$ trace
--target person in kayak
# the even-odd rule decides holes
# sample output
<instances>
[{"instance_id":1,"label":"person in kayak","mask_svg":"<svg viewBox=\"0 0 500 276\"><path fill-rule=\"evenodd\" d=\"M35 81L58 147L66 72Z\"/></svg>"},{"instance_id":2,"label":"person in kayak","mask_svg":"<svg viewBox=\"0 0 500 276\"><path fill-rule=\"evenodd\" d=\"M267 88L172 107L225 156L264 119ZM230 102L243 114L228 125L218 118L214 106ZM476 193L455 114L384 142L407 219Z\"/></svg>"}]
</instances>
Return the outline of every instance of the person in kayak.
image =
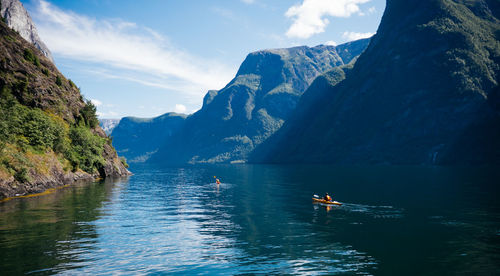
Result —
<instances>
[{"instance_id":1,"label":"person in kayak","mask_svg":"<svg viewBox=\"0 0 500 276\"><path fill-rule=\"evenodd\" d=\"M216 183L217 185L221 184L220 180L218 179L216 179Z\"/></svg>"},{"instance_id":2,"label":"person in kayak","mask_svg":"<svg viewBox=\"0 0 500 276\"><path fill-rule=\"evenodd\" d=\"M327 192L323 199L327 201L332 201L332 198L331 197Z\"/></svg>"}]
</instances>

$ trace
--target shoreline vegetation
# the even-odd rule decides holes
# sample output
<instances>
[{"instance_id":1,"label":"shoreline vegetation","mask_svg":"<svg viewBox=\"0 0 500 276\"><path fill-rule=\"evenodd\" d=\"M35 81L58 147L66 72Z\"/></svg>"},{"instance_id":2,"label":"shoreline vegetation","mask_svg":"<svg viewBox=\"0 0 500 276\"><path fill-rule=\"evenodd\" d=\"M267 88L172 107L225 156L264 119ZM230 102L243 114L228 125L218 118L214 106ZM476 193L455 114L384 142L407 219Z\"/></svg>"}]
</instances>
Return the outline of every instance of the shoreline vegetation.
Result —
<instances>
[{"instance_id":1,"label":"shoreline vegetation","mask_svg":"<svg viewBox=\"0 0 500 276\"><path fill-rule=\"evenodd\" d=\"M85 101L75 83L62 75L47 57L32 45L26 41L4 23L0 21L0 196L0 200L18 195L27 195L66 185L79 180L91 181L101 177L129 175L126 162L118 157L115 150L111 144L111 140L99 126L95 106L89 101Z\"/></svg>"}]
</instances>

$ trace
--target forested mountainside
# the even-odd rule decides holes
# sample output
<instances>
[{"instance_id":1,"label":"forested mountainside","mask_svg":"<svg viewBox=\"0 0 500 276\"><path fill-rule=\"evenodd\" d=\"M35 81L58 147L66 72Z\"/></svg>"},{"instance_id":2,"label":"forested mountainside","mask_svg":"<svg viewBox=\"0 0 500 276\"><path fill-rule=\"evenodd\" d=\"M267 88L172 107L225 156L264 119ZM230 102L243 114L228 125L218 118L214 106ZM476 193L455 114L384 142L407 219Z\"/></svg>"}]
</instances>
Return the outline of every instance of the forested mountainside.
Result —
<instances>
[{"instance_id":1,"label":"forested mountainside","mask_svg":"<svg viewBox=\"0 0 500 276\"><path fill-rule=\"evenodd\" d=\"M364 39L337 46L330 46L322 45L310 48L305 46L285 49L276 49L259 51L249 54L240 67L234 79L225 87L218 91L209 91L205 96L201 110L188 117L180 128L151 158L152 162L173 163L177 164L191 163L244 162L251 151L280 128L289 115L295 108L299 99L307 88L316 77L329 71L336 67L347 65L364 50L369 43L369 39Z\"/></svg>"},{"instance_id":2,"label":"forested mountainside","mask_svg":"<svg viewBox=\"0 0 500 276\"><path fill-rule=\"evenodd\" d=\"M21 194L37 192L78 179L119 175L125 175L129 173L111 145L111 141L99 126L94 107L90 101L84 101L77 86L70 80L65 78L48 58L2 21L0 25L0 198Z\"/></svg>"},{"instance_id":3,"label":"forested mountainside","mask_svg":"<svg viewBox=\"0 0 500 276\"><path fill-rule=\"evenodd\" d=\"M388 0L385 13L376 35L372 39L370 44L344 79L323 77L310 87L299 103L301 109L291 117L279 131L256 150L250 158L251 162L280 163L345 163L356 164L371 163L394 164L469 164L500 163L500 92L498 82L500 54L500 2L491 0L466 1L458 0Z\"/></svg>"},{"instance_id":4,"label":"forested mountainside","mask_svg":"<svg viewBox=\"0 0 500 276\"><path fill-rule=\"evenodd\" d=\"M178 131L185 121L187 115L174 113L167 113L154 118L146 118L126 117L122 118L118 124L113 130L111 134L113 141L113 145L117 150L120 155L125 157L129 163L145 162L164 144L169 143L169 139Z\"/></svg>"}]
</instances>

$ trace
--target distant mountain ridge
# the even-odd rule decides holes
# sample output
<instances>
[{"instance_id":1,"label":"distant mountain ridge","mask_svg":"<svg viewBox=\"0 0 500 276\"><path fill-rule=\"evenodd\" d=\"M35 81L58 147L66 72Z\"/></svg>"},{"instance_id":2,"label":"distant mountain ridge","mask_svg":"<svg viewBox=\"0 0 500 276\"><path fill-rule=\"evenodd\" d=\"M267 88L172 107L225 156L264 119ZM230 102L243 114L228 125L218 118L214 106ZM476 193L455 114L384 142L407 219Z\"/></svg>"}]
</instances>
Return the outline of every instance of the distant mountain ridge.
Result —
<instances>
[{"instance_id":1,"label":"distant mountain ridge","mask_svg":"<svg viewBox=\"0 0 500 276\"><path fill-rule=\"evenodd\" d=\"M19 0L0 0L0 14L7 24L10 27L16 31L26 40L31 43L39 50L48 58L53 62L54 62L51 52L45 44L40 38L37 31L36 27L33 22L29 14Z\"/></svg>"},{"instance_id":2,"label":"distant mountain ridge","mask_svg":"<svg viewBox=\"0 0 500 276\"><path fill-rule=\"evenodd\" d=\"M422 1L418 0L388 0L385 12L378 30L368 48L358 59L353 69L340 81L319 78L305 93L300 102L305 108L290 118L278 132L259 147L250 158L251 162L266 163L409 164L500 164L500 91L499 87L500 57L500 2L484 0L477 1L445 0Z\"/></svg>"},{"instance_id":3,"label":"distant mountain ridge","mask_svg":"<svg viewBox=\"0 0 500 276\"><path fill-rule=\"evenodd\" d=\"M187 115L175 113L167 113L160 116L153 118L123 117L113 129L110 135L113 137L113 144L120 155L125 157L129 163L137 163L147 161L163 144L168 143L170 138L178 131L186 119Z\"/></svg>"},{"instance_id":4,"label":"distant mountain ridge","mask_svg":"<svg viewBox=\"0 0 500 276\"><path fill-rule=\"evenodd\" d=\"M115 127L119 124L120 120L121 119L99 119L100 126L104 131L107 135L110 135Z\"/></svg>"},{"instance_id":5,"label":"distant mountain ridge","mask_svg":"<svg viewBox=\"0 0 500 276\"><path fill-rule=\"evenodd\" d=\"M320 45L312 48L304 46L284 49L274 49L259 51L249 54L240 67L234 79L220 91L209 91L204 98L202 109L187 118L180 129L151 158L152 162L171 163L175 164L194 163L245 162L248 155L252 150L279 129L295 107L302 94L316 77L327 72L333 68L348 64L364 50L369 42L369 38L341 45L335 46Z\"/></svg>"}]
</instances>

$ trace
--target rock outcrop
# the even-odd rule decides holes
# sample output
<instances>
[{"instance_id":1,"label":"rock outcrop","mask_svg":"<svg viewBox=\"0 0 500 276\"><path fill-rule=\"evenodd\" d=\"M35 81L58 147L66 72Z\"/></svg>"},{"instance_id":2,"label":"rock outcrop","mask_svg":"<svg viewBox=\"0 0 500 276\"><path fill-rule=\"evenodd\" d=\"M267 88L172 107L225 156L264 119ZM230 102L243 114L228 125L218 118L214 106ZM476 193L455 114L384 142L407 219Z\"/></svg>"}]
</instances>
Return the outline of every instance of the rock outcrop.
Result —
<instances>
[{"instance_id":1,"label":"rock outcrop","mask_svg":"<svg viewBox=\"0 0 500 276\"><path fill-rule=\"evenodd\" d=\"M4 19L8 26L16 31L26 40L31 43L39 50L49 59L54 62L52 55L50 51L40 38L37 31L36 27L33 22L29 14L22 4L19 0L0 0L0 16Z\"/></svg>"}]
</instances>

